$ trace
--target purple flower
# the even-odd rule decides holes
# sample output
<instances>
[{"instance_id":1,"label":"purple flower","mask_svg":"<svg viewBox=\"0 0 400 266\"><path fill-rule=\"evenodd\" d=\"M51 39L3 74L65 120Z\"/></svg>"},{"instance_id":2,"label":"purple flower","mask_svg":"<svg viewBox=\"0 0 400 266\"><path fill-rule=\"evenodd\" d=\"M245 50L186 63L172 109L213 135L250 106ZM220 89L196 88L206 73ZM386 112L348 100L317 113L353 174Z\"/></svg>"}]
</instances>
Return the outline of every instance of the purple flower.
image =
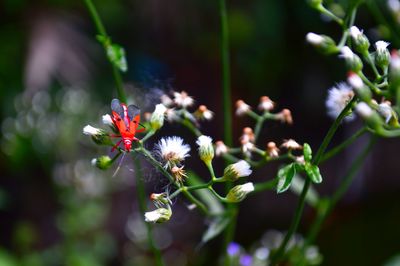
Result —
<instances>
[{"instance_id":1,"label":"purple flower","mask_svg":"<svg viewBox=\"0 0 400 266\"><path fill-rule=\"evenodd\" d=\"M235 242L231 242L228 246L227 248L227 252L230 257L231 255L231 257L239 254L240 250L240 246L239 244Z\"/></svg>"},{"instance_id":2,"label":"purple flower","mask_svg":"<svg viewBox=\"0 0 400 266\"><path fill-rule=\"evenodd\" d=\"M253 262L252 256L251 256L247 254L243 255L240 258L240 265L243 266L251 266L252 264L252 260Z\"/></svg>"}]
</instances>

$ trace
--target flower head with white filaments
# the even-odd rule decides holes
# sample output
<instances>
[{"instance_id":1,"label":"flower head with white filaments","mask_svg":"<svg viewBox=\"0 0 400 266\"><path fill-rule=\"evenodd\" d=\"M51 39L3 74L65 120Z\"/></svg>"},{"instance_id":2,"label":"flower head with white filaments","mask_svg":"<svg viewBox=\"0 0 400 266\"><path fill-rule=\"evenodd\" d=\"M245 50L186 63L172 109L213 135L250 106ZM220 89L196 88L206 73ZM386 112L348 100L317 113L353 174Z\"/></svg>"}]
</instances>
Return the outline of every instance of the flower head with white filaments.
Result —
<instances>
[{"instance_id":1,"label":"flower head with white filaments","mask_svg":"<svg viewBox=\"0 0 400 266\"><path fill-rule=\"evenodd\" d=\"M175 166L181 163L185 158L189 156L190 148L189 144L184 144L182 138L175 136L163 138L156 144L155 148L155 152L158 158L164 162L164 167L166 168Z\"/></svg>"},{"instance_id":2,"label":"flower head with white filaments","mask_svg":"<svg viewBox=\"0 0 400 266\"><path fill-rule=\"evenodd\" d=\"M328 96L326 102L326 106L328 110L328 115L334 119L336 119L348 103L353 97L354 93L350 86L343 82L342 82L331 88L328 92ZM354 115L351 114L345 118L348 121L352 121L350 120L354 119Z\"/></svg>"},{"instance_id":3,"label":"flower head with white filaments","mask_svg":"<svg viewBox=\"0 0 400 266\"><path fill-rule=\"evenodd\" d=\"M176 105L180 107L186 108L192 106L194 102L193 98L188 95L187 92L183 91L181 92L174 92L174 98L173 100Z\"/></svg>"}]
</instances>

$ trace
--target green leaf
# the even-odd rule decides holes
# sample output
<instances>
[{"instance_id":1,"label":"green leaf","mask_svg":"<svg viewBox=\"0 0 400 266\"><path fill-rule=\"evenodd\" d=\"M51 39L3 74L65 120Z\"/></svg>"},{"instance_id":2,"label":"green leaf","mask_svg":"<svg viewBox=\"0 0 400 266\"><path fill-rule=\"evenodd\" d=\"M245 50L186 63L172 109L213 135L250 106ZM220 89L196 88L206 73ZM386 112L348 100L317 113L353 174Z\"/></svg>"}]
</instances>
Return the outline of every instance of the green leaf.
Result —
<instances>
[{"instance_id":1,"label":"green leaf","mask_svg":"<svg viewBox=\"0 0 400 266\"><path fill-rule=\"evenodd\" d=\"M204 244L217 236L227 227L232 217L223 215L224 216L219 216L212 220L208 228L205 232L202 237L202 244Z\"/></svg>"},{"instance_id":2,"label":"green leaf","mask_svg":"<svg viewBox=\"0 0 400 266\"><path fill-rule=\"evenodd\" d=\"M107 55L110 61L118 68L123 72L126 72L127 70L127 64L125 56L125 51L123 47L117 44L109 44L111 45L106 45Z\"/></svg>"},{"instance_id":3,"label":"green leaf","mask_svg":"<svg viewBox=\"0 0 400 266\"><path fill-rule=\"evenodd\" d=\"M293 178L296 173L296 164L294 163L290 163L292 164L287 165L279 170L277 174L278 183L277 184L277 193L281 193L286 191L290 186Z\"/></svg>"},{"instance_id":4,"label":"green leaf","mask_svg":"<svg viewBox=\"0 0 400 266\"><path fill-rule=\"evenodd\" d=\"M311 163L306 163L304 168L306 173L307 173L308 177L312 180L313 183L317 183L317 184L322 182L322 177L319 170L318 166L310 164Z\"/></svg>"},{"instance_id":5,"label":"green leaf","mask_svg":"<svg viewBox=\"0 0 400 266\"><path fill-rule=\"evenodd\" d=\"M308 143L304 143L303 148L303 152L304 158L306 162L311 162L312 158L312 151L310 145Z\"/></svg>"}]
</instances>

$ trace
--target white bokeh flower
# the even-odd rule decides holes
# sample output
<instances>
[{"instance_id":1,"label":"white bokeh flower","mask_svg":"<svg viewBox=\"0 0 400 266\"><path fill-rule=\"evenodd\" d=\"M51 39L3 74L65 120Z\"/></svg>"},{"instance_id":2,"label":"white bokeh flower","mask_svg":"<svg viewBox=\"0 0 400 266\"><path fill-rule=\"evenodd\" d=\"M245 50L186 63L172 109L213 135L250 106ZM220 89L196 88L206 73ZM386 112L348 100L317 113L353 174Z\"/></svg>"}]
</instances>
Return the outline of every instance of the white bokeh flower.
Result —
<instances>
[{"instance_id":1,"label":"white bokeh flower","mask_svg":"<svg viewBox=\"0 0 400 266\"><path fill-rule=\"evenodd\" d=\"M326 106L328 110L328 115L334 119L336 119L348 103L353 97L354 93L350 86L343 82L340 83L336 86L331 88L328 92L328 96L326 102ZM354 115L351 114L345 118L348 121L354 119Z\"/></svg>"},{"instance_id":2,"label":"white bokeh flower","mask_svg":"<svg viewBox=\"0 0 400 266\"><path fill-rule=\"evenodd\" d=\"M164 166L165 168L172 167L181 162L187 157L189 156L190 148L189 144L184 144L182 138L175 136L163 138L155 145L155 152L158 157L165 163Z\"/></svg>"},{"instance_id":3,"label":"white bokeh flower","mask_svg":"<svg viewBox=\"0 0 400 266\"><path fill-rule=\"evenodd\" d=\"M174 101L177 106L185 108L190 107L194 102L193 98L189 96L188 95L185 91L181 91L183 92L174 92Z\"/></svg>"},{"instance_id":4,"label":"white bokeh flower","mask_svg":"<svg viewBox=\"0 0 400 266\"><path fill-rule=\"evenodd\" d=\"M83 134L91 136L101 135L105 132L104 131L98 128L96 128L90 125L86 125L83 129Z\"/></svg>"},{"instance_id":5,"label":"white bokeh flower","mask_svg":"<svg viewBox=\"0 0 400 266\"><path fill-rule=\"evenodd\" d=\"M261 98L260 96L260 101L258 107L259 110L264 111L270 111L275 107L275 103L267 96L262 96Z\"/></svg>"},{"instance_id":6,"label":"white bokeh flower","mask_svg":"<svg viewBox=\"0 0 400 266\"><path fill-rule=\"evenodd\" d=\"M102 121L104 125L112 126L114 125L111 117L109 114L106 114L102 116Z\"/></svg>"},{"instance_id":7,"label":"white bokeh flower","mask_svg":"<svg viewBox=\"0 0 400 266\"><path fill-rule=\"evenodd\" d=\"M289 150L299 150L303 148L301 145L294 140L292 139L287 139L286 141L285 139L281 146L282 147L283 147Z\"/></svg>"},{"instance_id":8,"label":"white bokeh flower","mask_svg":"<svg viewBox=\"0 0 400 266\"><path fill-rule=\"evenodd\" d=\"M227 153L228 152L228 148L224 143L223 141L216 141L215 145L216 145L215 149L215 153L218 158L220 156Z\"/></svg>"},{"instance_id":9,"label":"white bokeh flower","mask_svg":"<svg viewBox=\"0 0 400 266\"><path fill-rule=\"evenodd\" d=\"M361 103L358 103L355 109L356 111L361 117L366 118L370 117L372 116L374 111L371 108L368 104L364 102L359 102Z\"/></svg>"},{"instance_id":10,"label":"white bokeh flower","mask_svg":"<svg viewBox=\"0 0 400 266\"><path fill-rule=\"evenodd\" d=\"M237 116L241 116L245 114L249 111L250 111L251 107L242 100L238 100L236 103L236 114Z\"/></svg>"},{"instance_id":11,"label":"white bokeh flower","mask_svg":"<svg viewBox=\"0 0 400 266\"><path fill-rule=\"evenodd\" d=\"M306 38L307 42L308 42L313 45L317 46L323 44L324 40L324 38L322 36L312 32L308 32L310 33L307 33Z\"/></svg>"}]
</instances>

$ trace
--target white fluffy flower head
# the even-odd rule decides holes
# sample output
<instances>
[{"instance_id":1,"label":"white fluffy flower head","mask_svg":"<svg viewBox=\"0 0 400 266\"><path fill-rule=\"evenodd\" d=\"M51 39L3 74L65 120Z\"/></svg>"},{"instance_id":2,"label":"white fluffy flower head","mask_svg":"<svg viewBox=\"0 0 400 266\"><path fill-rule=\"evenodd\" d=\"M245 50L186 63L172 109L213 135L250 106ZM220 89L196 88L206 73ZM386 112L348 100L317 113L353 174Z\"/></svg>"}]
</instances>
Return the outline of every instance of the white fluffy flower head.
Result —
<instances>
[{"instance_id":1,"label":"white fluffy flower head","mask_svg":"<svg viewBox=\"0 0 400 266\"><path fill-rule=\"evenodd\" d=\"M214 155L214 149L212 143L212 138L208 136L203 135L197 138L196 144L199 146L199 155L201 159L202 160L207 163L208 163L213 159Z\"/></svg>"},{"instance_id":2,"label":"white fluffy flower head","mask_svg":"<svg viewBox=\"0 0 400 266\"><path fill-rule=\"evenodd\" d=\"M350 34L352 38L356 39L362 36L363 35L362 30L361 32L357 26L352 26L350 29Z\"/></svg>"},{"instance_id":3,"label":"white fluffy flower head","mask_svg":"<svg viewBox=\"0 0 400 266\"><path fill-rule=\"evenodd\" d=\"M377 53L378 52L379 53L384 53L389 45L390 43L380 40L379 42L378 40L375 44Z\"/></svg>"},{"instance_id":4,"label":"white fluffy flower head","mask_svg":"<svg viewBox=\"0 0 400 266\"><path fill-rule=\"evenodd\" d=\"M342 82L342 83L337 84L337 86L331 88L328 92L328 96L326 102L326 106L328 110L328 115L334 119L337 118L342 111L354 95L354 93L352 89L346 83ZM346 117L346 120L350 121L350 120L354 119L354 115L350 115Z\"/></svg>"},{"instance_id":5,"label":"white fluffy flower head","mask_svg":"<svg viewBox=\"0 0 400 266\"><path fill-rule=\"evenodd\" d=\"M156 145L155 149L156 153L161 160L165 163L164 167L171 167L179 163L189 156L190 148L189 144L184 144L182 138L175 136L170 137L162 138Z\"/></svg>"}]
</instances>

